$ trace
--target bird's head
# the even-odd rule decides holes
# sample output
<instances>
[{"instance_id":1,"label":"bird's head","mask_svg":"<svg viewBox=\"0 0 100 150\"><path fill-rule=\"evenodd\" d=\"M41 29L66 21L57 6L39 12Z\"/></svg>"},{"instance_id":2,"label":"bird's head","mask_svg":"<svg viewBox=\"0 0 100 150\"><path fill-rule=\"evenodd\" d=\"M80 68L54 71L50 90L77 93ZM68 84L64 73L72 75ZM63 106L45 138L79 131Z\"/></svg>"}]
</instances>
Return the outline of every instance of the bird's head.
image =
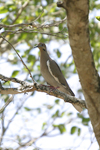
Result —
<instances>
[{"instance_id":1,"label":"bird's head","mask_svg":"<svg viewBox=\"0 0 100 150\"><path fill-rule=\"evenodd\" d=\"M46 51L46 45L43 43L39 43L38 45L34 47L34 48L38 47L41 51L44 50L42 51Z\"/></svg>"}]
</instances>

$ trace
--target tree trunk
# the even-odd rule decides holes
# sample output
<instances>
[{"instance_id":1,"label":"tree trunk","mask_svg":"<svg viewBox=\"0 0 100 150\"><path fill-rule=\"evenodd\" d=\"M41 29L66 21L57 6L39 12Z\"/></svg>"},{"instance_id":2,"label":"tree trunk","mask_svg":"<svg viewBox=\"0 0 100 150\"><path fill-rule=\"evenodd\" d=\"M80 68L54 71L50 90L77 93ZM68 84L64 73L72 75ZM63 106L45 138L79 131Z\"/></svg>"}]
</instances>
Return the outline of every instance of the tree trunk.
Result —
<instances>
[{"instance_id":1,"label":"tree trunk","mask_svg":"<svg viewBox=\"0 0 100 150\"><path fill-rule=\"evenodd\" d=\"M67 24L68 28L70 45L71 47L74 60L79 77L82 88L86 102L88 110L88 111L96 138L100 147L100 79L98 74L95 68L93 57L91 50L90 44L89 33L88 19L89 7L89 1L87 0L64 0L63 2L59 2L57 7L61 7L65 8L67 15Z\"/></svg>"}]
</instances>

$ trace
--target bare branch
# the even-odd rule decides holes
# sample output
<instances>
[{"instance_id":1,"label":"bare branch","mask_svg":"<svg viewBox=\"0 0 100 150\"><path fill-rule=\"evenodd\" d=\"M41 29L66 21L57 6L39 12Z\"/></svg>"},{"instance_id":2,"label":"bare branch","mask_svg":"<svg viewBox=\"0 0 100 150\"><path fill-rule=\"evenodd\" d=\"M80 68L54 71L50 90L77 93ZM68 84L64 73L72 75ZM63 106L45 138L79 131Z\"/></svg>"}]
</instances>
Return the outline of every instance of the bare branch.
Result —
<instances>
[{"instance_id":1,"label":"bare branch","mask_svg":"<svg viewBox=\"0 0 100 150\"><path fill-rule=\"evenodd\" d=\"M41 13L33 22L37 21L41 16L43 14L44 10L43 9ZM30 25L31 25L31 24L30 23Z\"/></svg>"},{"instance_id":2,"label":"bare branch","mask_svg":"<svg viewBox=\"0 0 100 150\"><path fill-rule=\"evenodd\" d=\"M0 110L0 113L2 113L2 130L0 140L0 145L1 145L4 135L6 131L6 128L4 126L4 111L5 109L8 105L13 99L14 95L13 97L12 94L5 104Z\"/></svg>"},{"instance_id":3,"label":"bare branch","mask_svg":"<svg viewBox=\"0 0 100 150\"><path fill-rule=\"evenodd\" d=\"M6 132L9 127L9 126L15 117L18 112L21 108L25 102L25 100L23 100L22 104L18 107L16 111L13 115L11 119L9 121L6 127L4 127L4 119L3 118L5 117L2 117L2 127L2 131L0 139L0 145L1 145L3 138ZM12 97L8 100L10 100L11 103L13 97ZM3 116L3 113L5 112L2 112L2 116ZM2 107L2 109L0 111L3 110L4 111ZM7 103L7 105L8 105L8 104ZM4 107L4 109L5 109L5 108Z\"/></svg>"},{"instance_id":4,"label":"bare branch","mask_svg":"<svg viewBox=\"0 0 100 150\"><path fill-rule=\"evenodd\" d=\"M10 124L13 120L18 112L21 108L25 102L24 100L22 103L17 109L10 120L9 121L5 129L5 133L9 127Z\"/></svg>"},{"instance_id":5,"label":"bare branch","mask_svg":"<svg viewBox=\"0 0 100 150\"><path fill-rule=\"evenodd\" d=\"M39 28L49 28L55 26L57 26L65 21L66 21L67 18L66 17L63 19L59 21L54 22L56 23L46 24L44 24L40 25L42 24L38 24L32 23L35 21L40 18L41 15L41 13L39 17L38 15L38 19L37 17L33 22L27 23L23 23L11 25L0 24L0 28L10 28L8 29L18 27L28 26L31 25L34 29L34 27ZM6 30L5 29L5 31L6 31Z\"/></svg>"},{"instance_id":6,"label":"bare branch","mask_svg":"<svg viewBox=\"0 0 100 150\"><path fill-rule=\"evenodd\" d=\"M5 41L9 43L10 45L14 50L18 56L25 67L28 71L30 75L30 76L32 79L33 83L35 83L35 82L32 76L30 71L24 62L19 54L11 43L2 36L0 34L0 38L1 36Z\"/></svg>"},{"instance_id":7,"label":"bare branch","mask_svg":"<svg viewBox=\"0 0 100 150\"><path fill-rule=\"evenodd\" d=\"M40 137L36 138L34 138L30 140L29 140L25 143L24 144L20 142L20 143L17 144L21 145L14 150L18 150L22 148L22 147L26 148L24 147L32 145L35 141L36 143L36 139L37 141Z\"/></svg>"},{"instance_id":8,"label":"bare branch","mask_svg":"<svg viewBox=\"0 0 100 150\"><path fill-rule=\"evenodd\" d=\"M22 23L18 24L10 25L0 24L0 28L10 28L8 29L16 27L21 27L30 25L30 23Z\"/></svg>"},{"instance_id":9,"label":"bare branch","mask_svg":"<svg viewBox=\"0 0 100 150\"><path fill-rule=\"evenodd\" d=\"M64 23L62 22L66 21L67 18L66 17L63 19L59 21L55 21L54 23L46 24L42 23L44 24L37 24L33 23L38 19L39 19L41 15L40 13L40 16L33 21L34 22L29 23L23 23L19 24L9 25L0 24L0 27L3 28L4 27L5 28L9 28L9 30L5 30L1 33L12 34L17 34L25 32L28 33L37 33L44 34L52 36L56 36L62 38L62 37L57 34L62 33L63 30L58 32L52 33L48 32L44 32L38 31L38 29L42 29L42 30L46 28L55 27L53 26L57 27L60 25L58 24ZM10 29L15 27L21 27L21 29L15 29L17 30L13 29L15 30L10 30ZM31 26L32 28L33 29L29 29L26 27ZM66 37L68 36L64 35L66 39Z\"/></svg>"},{"instance_id":10,"label":"bare branch","mask_svg":"<svg viewBox=\"0 0 100 150\"><path fill-rule=\"evenodd\" d=\"M6 77L1 74L0 75L0 79L6 82L9 81L10 81L21 84L22 85L26 84L25 83L24 81L18 80L20 79L9 77L11 78L7 77ZM0 85L2 88L1 82Z\"/></svg>"},{"instance_id":11,"label":"bare branch","mask_svg":"<svg viewBox=\"0 0 100 150\"><path fill-rule=\"evenodd\" d=\"M14 96L11 95L7 101L6 102L4 106L0 109L0 113L2 113L8 105L11 101L12 103L12 101L14 97Z\"/></svg>"},{"instance_id":12,"label":"bare branch","mask_svg":"<svg viewBox=\"0 0 100 150\"><path fill-rule=\"evenodd\" d=\"M4 133L5 133L4 120L4 113L2 111L1 122L1 128L2 130L0 138L0 145L1 145L3 138Z\"/></svg>"},{"instance_id":13,"label":"bare branch","mask_svg":"<svg viewBox=\"0 0 100 150\"><path fill-rule=\"evenodd\" d=\"M47 35L54 36L62 38L62 37L62 36L57 35L62 32L49 33L51 32L43 32L31 30L19 29L17 30L7 30L3 32L7 32L9 34L7 35L13 34L26 33L38 33ZM63 37L64 38L68 37L67 36L68 35L63 35L66 37Z\"/></svg>"},{"instance_id":14,"label":"bare branch","mask_svg":"<svg viewBox=\"0 0 100 150\"><path fill-rule=\"evenodd\" d=\"M73 103L71 104L76 104L76 103L82 107L82 108L86 108L86 106L85 101L74 97L66 94L62 92L61 92L58 90L50 90L52 89L48 86L44 85L37 85L36 83L34 84L26 82L23 86L16 88L1 88L0 91L1 94L17 94L31 92L35 91L44 92L48 94L62 99L66 102ZM16 78L15 80L17 81Z\"/></svg>"}]
</instances>

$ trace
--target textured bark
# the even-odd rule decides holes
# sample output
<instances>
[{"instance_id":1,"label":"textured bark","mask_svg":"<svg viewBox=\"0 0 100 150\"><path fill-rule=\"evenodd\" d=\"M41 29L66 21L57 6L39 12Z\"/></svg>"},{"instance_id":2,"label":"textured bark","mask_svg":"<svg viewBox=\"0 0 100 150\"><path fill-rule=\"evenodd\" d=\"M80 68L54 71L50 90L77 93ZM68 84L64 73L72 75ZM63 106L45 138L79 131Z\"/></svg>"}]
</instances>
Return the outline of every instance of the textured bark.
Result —
<instances>
[{"instance_id":1,"label":"textured bark","mask_svg":"<svg viewBox=\"0 0 100 150\"><path fill-rule=\"evenodd\" d=\"M70 103L79 105L82 109L87 108L86 105L85 101L74 97L75 96L71 96L59 91L60 90L54 89L56 90L51 90L51 87L49 86L43 85L39 85L36 83L29 83L25 81L22 81L16 78L12 78L6 77L0 74L0 79L7 82L8 81L9 81L21 84L21 86L14 88L16 87L12 88L4 88L1 83L0 81L0 94L10 94L14 95L15 94L19 94L24 93L37 91L40 92L44 92L48 94L62 99L66 102L69 102ZM0 109L0 112L2 112L2 111L4 107ZM9 104L8 100L6 104ZM10 100L11 102L11 99Z\"/></svg>"},{"instance_id":2,"label":"textured bark","mask_svg":"<svg viewBox=\"0 0 100 150\"><path fill-rule=\"evenodd\" d=\"M67 15L67 22L69 37L70 44L72 51L72 52L79 77L82 88L85 98L88 110L89 115L92 123L95 135L100 146L100 79L97 72L95 68L93 57L91 50L90 44L89 33L88 19L89 7L89 1L87 0L64 0L63 2L59 2L57 6L65 8Z\"/></svg>"}]
</instances>

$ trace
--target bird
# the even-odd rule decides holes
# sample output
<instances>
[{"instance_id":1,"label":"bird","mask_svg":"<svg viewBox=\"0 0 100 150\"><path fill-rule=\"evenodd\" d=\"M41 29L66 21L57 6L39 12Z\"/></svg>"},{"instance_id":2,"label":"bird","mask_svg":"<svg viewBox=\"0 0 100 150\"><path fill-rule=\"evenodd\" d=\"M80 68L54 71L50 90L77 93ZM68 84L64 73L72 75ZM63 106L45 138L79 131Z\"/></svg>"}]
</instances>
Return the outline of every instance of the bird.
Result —
<instances>
[{"instance_id":1,"label":"bird","mask_svg":"<svg viewBox=\"0 0 100 150\"><path fill-rule=\"evenodd\" d=\"M58 88L58 90L69 95L74 96L75 96L75 95L69 86L60 68L56 62L52 59L50 57L47 51L47 48L45 44L43 43L39 43L38 45L33 48L37 48L36 47L40 49L40 70L42 75L47 83L48 84L53 87L56 88ZM76 104L72 104L76 109L77 111L81 112L83 110L80 106Z\"/></svg>"}]
</instances>

